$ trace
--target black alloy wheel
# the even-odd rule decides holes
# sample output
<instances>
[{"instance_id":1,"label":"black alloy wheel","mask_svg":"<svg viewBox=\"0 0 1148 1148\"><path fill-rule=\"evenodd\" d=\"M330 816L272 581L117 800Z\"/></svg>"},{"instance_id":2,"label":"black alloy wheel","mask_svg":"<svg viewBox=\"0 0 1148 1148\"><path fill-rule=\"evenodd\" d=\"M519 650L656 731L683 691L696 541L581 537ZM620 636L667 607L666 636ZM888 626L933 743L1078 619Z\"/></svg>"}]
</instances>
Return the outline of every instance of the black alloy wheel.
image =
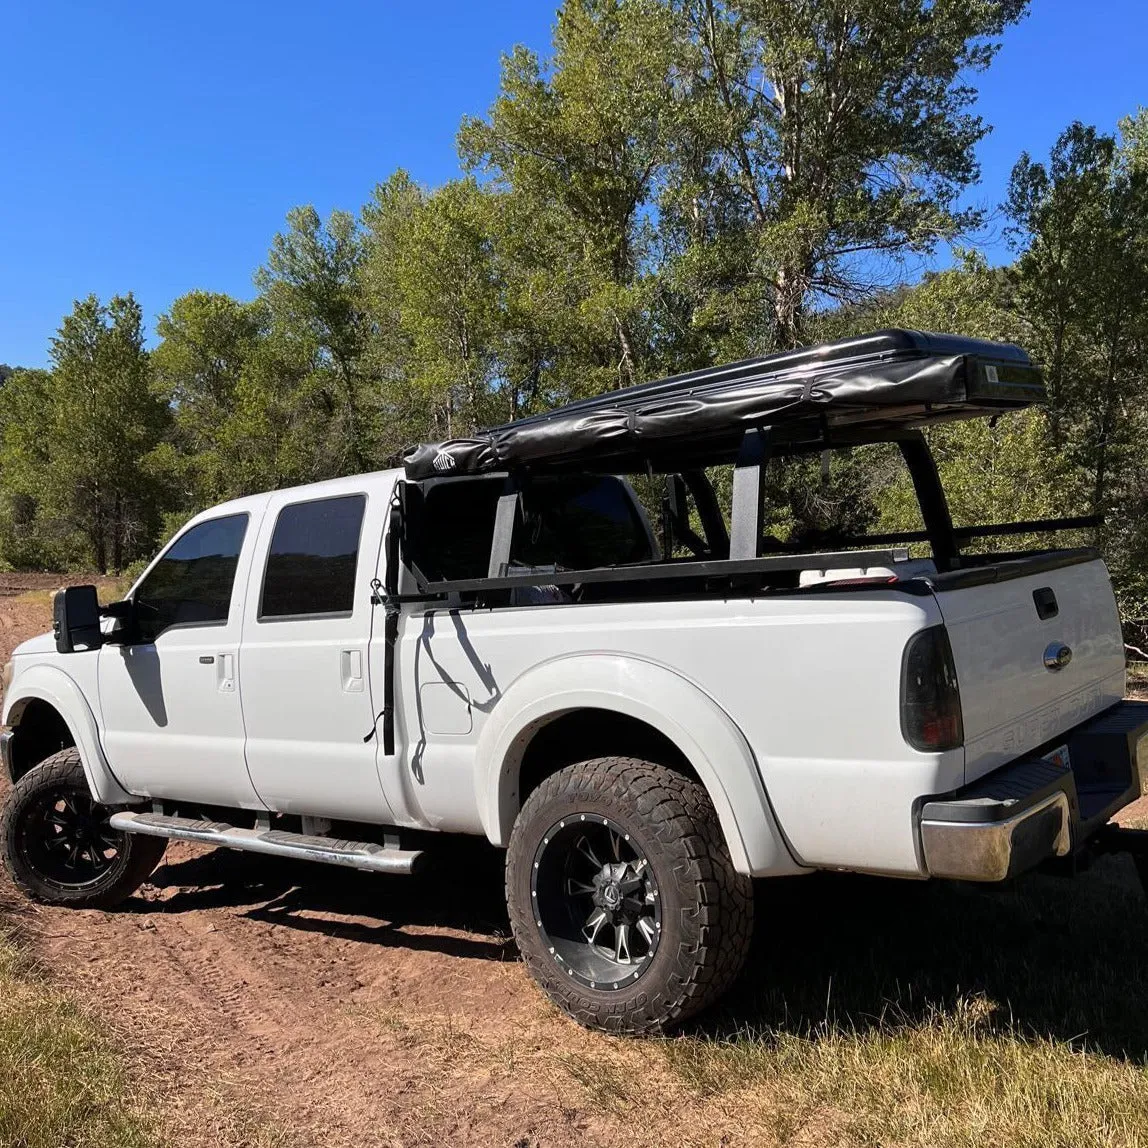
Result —
<instances>
[{"instance_id":1,"label":"black alloy wheel","mask_svg":"<svg viewBox=\"0 0 1148 1148\"><path fill-rule=\"evenodd\" d=\"M47 880L66 888L81 889L99 881L114 865L122 848L125 835L112 829L108 823L109 811L93 802L89 794L64 782L38 794L25 810L20 826L17 847L23 850L30 863Z\"/></svg>"},{"instance_id":2,"label":"black alloy wheel","mask_svg":"<svg viewBox=\"0 0 1148 1148\"><path fill-rule=\"evenodd\" d=\"M662 926L657 883L647 857L629 833L606 817L580 814L554 824L538 846L533 867L532 896L536 906L538 927L552 954L574 980L592 989L612 990L634 981L644 972L656 952Z\"/></svg>"},{"instance_id":3,"label":"black alloy wheel","mask_svg":"<svg viewBox=\"0 0 1148 1148\"><path fill-rule=\"evenodd\" d=\"M163 856L166 840L119 832L109 825L111 810L93 800L77 749L70 747L53 756L26 773L6 795L0 813L0 854L15 884L30 898L44 903L99 908L111 907L126 898L149 876Z\"/></svg>"}]
</instances>

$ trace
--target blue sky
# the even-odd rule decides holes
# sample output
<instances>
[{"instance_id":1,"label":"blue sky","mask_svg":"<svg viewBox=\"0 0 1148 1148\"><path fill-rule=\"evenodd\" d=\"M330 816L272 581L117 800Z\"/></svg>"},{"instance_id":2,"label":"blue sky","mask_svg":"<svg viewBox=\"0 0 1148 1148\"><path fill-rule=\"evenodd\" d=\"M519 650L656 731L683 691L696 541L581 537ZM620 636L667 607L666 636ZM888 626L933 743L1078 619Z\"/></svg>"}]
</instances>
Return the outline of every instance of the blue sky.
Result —
<instances>
[{"instance_id":1,"label":"blue sky","mask_svg":"<svg viewBox=\"0 0 1148 1148\"><path fill-rule=\"evenodd\" d=\"M182 292L200 288L252 295L251 277L290 206L312 202L323 214L335 207L358 209L376 183L400 165L431 186L458 173L454 137L462 114L484 112L497 90L500 54L518 41L545 51L555 8L552 2L437 0L411 5L392 0L327 0L323 3L200 0L193 4L0 0L0 163L0 363L46 365L49 339L76 297L134 291L150 320ZM1000 202L1012 163L1023 148L1042 156L1065 124L1077 117L1111 131L1121 116L1148 102L1148 2L1144 0L1034 0L1031 16L1010 32L992 70L980 79L980 112L996 129L980 148L984 182L969 197L988 206ZM1004 256L998 240L989 255Z\"/></svg>"}]
</instances>

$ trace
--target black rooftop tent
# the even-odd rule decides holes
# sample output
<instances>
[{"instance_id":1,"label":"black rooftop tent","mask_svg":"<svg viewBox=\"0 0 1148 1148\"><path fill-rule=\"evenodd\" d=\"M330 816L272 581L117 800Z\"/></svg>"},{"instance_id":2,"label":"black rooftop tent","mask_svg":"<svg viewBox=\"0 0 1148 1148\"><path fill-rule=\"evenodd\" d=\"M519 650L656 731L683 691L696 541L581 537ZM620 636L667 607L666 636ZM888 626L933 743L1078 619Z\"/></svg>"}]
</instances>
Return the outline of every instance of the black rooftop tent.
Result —
<instances>
[{"instance_id":1,"label":"black rooftop tent","mask_svg":"<svg viewBox=\"0 0 1148 1148\"><path fill-rule=\"evenodd\" d=\"M522 470L537 473L577 470L620 473L676 469L735 461L747 431L769 427L777 444L798 450L886 438L936 422L988 415L1028 406L1046 398L1042 377L1025 352L1014 344L891 328L867 335L691 372L608 393L464 438L413 447L403 455L408 479Z\"/></svg>"}]
</instances>

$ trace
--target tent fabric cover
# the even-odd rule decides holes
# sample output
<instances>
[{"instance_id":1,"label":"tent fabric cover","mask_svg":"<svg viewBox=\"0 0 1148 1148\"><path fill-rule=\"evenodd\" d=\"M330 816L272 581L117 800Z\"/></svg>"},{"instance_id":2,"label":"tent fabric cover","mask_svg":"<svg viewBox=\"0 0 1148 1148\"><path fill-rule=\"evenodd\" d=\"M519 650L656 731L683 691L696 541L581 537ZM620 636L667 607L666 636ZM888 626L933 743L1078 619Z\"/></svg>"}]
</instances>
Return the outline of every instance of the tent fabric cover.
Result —
<instances>
[{"instance_id":1,"label":"tent fabric cover","mask_svg":"<svg viewBox=\"0 0 1148 1148\"><path fill-rule=\"evenodd\" d=\"M1022 349L1012 344L892 328L867 335L687 373L590 398L469 437L416 446L404 452L403 461L409 480L521 470L535 472L579 470L621 473L732 461L746 430L757 427L787 428L792 441L823 442L859 423L867 439L948 419L976 417L1027 406L1046 398L1041 374Z\"/></svg>"}]
</instances>

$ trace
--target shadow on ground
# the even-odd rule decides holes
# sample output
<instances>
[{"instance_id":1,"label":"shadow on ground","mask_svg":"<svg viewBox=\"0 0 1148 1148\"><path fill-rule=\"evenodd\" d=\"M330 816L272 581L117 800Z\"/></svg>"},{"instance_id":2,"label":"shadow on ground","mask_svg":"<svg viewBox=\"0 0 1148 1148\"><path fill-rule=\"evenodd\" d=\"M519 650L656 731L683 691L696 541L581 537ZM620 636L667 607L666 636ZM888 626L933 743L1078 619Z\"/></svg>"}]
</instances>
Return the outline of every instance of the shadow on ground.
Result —
<instances>
[{"instance_id":1,"label":"shadow on ground","mask_svg":"<svg viewBox=\"0 0 1148 1148\"><path fill-rule=\"evenodd\" d=\"M518 955L510 935L502 885L503 854L478 839L458 838L436 845L434 866L417 877L388 877L313 863L291 861L221 849L160 866L151 883L170 891L163 900L131 899L123 910L138 914L165 913L228 908L245 917L303 931L325 933L365 943L436 951L470 959L513 960ZM408 926L453 930L451 934L402 931Z\"/></svg>"},{"instance_id":2,"label":"shadow on ground","mask_svg":"<svg viewBox=\"0 0 1148 1148\"><path fill-rule=\"evenodd\" d=\"M721 1006L690 1027L693 1036L721 1041L747 1029L814 1034L825 1022L859 1031L917 1026L971 994L982 994L997 1006L993 1022L1031 1036L1073 1041L1075 1046L1140 1061L1148 1056L1148 904L1128 857L1107 857L1073 880L1032 874L1003 889L825 874L758 883L755 940L747 971ZM227 907L251 918L374 944L433 950L474 959L507 960L515 957L503 900L502 853L477 840L458 839L437 848L434 868L415 878L389 878L220 850L160 868L154 883L177 890L162 902L134 899L125 907L136 914ZM407 926L449 929L449 933L404 931Z\"/></svg>"}]
</instances>

